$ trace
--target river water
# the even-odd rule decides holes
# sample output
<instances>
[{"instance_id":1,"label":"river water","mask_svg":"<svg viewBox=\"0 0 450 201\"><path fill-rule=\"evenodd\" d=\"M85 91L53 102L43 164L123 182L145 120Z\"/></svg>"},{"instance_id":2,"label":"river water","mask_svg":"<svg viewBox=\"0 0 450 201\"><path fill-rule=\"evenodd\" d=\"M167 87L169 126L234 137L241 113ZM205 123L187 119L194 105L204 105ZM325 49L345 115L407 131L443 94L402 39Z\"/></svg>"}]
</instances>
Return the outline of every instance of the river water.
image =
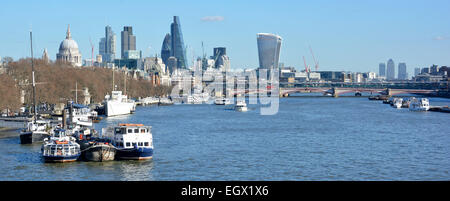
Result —
<instances>
[{"instance_id":1,"label":"river water","mask_svg":"<svg viewBox=\"0 0 450 201\"><path fill-rule=\"evenodd\" d=\"M20 145L18 136L0 139L0 180L450 180L450 114L434 112L411 112L407 109L395 109L378 101L370 101L366 98L333 98L303 97L280 99L279 113L271 116L261 116L258 105L249 105L250 111L243 113L225 109L228 106L205 105L183 105L138 107L135 114L114 118L107 118L94 126L98 130L110 124L125 123L141 123L152 126L155 150L153 159L148 161L79 162L56 164L43 163L40 154L40 144ZM430 98L431 105L450 105L450 99Z\"/></svg>"}]
</instances>

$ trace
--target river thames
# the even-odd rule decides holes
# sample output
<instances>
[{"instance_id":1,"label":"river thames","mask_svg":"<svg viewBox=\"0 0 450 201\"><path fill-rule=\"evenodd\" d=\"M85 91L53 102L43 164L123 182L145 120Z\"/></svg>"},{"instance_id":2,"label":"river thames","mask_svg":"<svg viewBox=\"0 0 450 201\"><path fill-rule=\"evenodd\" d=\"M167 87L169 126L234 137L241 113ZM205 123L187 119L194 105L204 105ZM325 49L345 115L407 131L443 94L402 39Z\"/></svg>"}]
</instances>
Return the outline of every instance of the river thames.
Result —
<instances>
[{"instance_id":1,"label":"river thames","mask_svg":"<svg viewBox=\"0 0 450 201\"><path fill-rule=\"evenodd\" d=\"M217 106L213 104L138 107L135 114L113 118L106 118L94 126L99 131L107 125L121 123L141 123L152 126L154 145L154 156L152 160L144 161L80 162L57 164L43 163L40 154L41 144L21 145L18 136L0 139L0 180L173 180L450 180L450 133L449 114L434 112L412 112L407 109L395 109L379 101L369 101L366 97L356 98L303 97L301 98L280 98L279 112L275 115L262 116L258 105L249 105L250 111L243 113L225 109L228 106ZM430 98L431 105L450 105L450 99Z\"/></svg>"}]
</instances>

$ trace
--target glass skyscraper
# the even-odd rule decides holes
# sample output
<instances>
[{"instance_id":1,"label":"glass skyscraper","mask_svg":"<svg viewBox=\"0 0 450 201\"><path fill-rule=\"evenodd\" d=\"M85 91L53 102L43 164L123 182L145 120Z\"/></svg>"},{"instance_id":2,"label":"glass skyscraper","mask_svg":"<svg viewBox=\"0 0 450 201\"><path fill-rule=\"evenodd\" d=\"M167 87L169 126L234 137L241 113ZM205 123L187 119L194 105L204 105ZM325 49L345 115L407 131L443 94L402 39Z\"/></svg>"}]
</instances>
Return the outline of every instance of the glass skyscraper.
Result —
<instances>
[{"instance_id":1,"label":"glass skyscraper","mask_svg":"<svg viewBox=\"0 0 450 201\"><path fill-rule=\"evenodd\" d=\"M398 66L398 79L401 80L406 80L408 79L407 68L406 63L399 63Z\"/></svg>"},{"instance_id":2,"label":"glass skyscraper","mask_svg":"<svg viewBox=\"0 0 450 201\"><path fill-rule=\"evenodd\" d=\"M125 26L123 31L121 33L121 58L125 58L125 51L132 50L136 50L136 36L133 35L132 27L130 26Z\"/></svg>"},{"instance_id":3,"label":"glass skyscraper","mask_svg":"<svg viewBox=\"0 0 450 201\"><path fill-rule=\"evenodd\" d=\"M379 76L385 77L386 75L386 64L384 63L380 63L379 66Z\"/></svg>"},{"instance_id":4,"label":"glass skyscraper","mask_svg":"<svg viewBox=\"0 0 450 201\"><path fill-rule=\"evenodd\" d=\"M386 78L389 80L394 80L395 78L395 65L393 60L391 59L389 59L387 63L387 67Z\"/></svg>"},{"instance_id":5,"label":"glass skyscraper","mask_svg":"<svg viewBox=\"0 0 450 201\"><path fill-rule=\"evenodd\" d=\"M274 34L266 33L258 33L257 36L258 53L259 57L259 68L264 69L271 69L278 68L281 46L282 38L279 36Z\"/></svg>"},{"instance_id":6,"label":"glass skyscraper","mask_svg":"<svg viewBox=\"0 0 450 201\"><path fill-rule=\"evenodd\" d=\"M171 49L172 43L171 36L168 32L165 37L162 45L161 52L161 56L163 63L167 65L168 64L168 60L171 55Z\"/></svg>"},{"instance_id":7,"label":"glass skyscraper","mask_svg":"<svg viewBox=\"0 0 450 201\"><path fill-rule=\"evenodd\" d=\"M101 38L101 40L99 44L99 54L103 56L102 57L103 62L108 62L106 63L114 62L116 50L116 36L112 30L113 29L109 26L106 26L105 29L105 37L103 38Z\"/></svg>"},{"instance_id":8,"label":"glass skyscraper","mask_svg":"<svg viewBox=\"0 0 450 201\"><path fill-rule=\"evenodd\" d=\"M173 22L171 25L171 46L171 56L175 57L177 60L177 68L180 69L187 69L186 49L185 48L183 39L183 35L182 35L180 22L178 16L174 16L173 18Z\"/></svg>"}]
</instances>

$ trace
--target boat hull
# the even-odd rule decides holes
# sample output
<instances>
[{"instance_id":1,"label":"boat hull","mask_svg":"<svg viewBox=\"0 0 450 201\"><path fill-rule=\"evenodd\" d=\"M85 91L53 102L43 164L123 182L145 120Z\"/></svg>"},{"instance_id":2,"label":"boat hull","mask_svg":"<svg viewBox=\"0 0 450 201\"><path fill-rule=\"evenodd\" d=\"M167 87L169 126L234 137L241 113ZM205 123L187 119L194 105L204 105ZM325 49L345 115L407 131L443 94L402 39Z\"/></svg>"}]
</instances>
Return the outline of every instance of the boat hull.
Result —
<instances>
[{"instance_id":1,"label":"boat hull","mask_svg":"<svg viewBox=\"0 0 450 201\"><path fill-rule=\"evenodd\" d=\"M43 156L45 162L52 163L57 163L72 162L76 161L80 155L78 154L79 155L67 156Z\"/></svg>"},{"instance_id":2,"label":"boat hull","mask_svg":"<svg viewBox=\"0 0 450 201\"><path fill-rule=\"evenodd\" d=\"M108 101L107 103L106 101L105 111L105 115L108 116L114 116L130 114L134 111L135 102L126 102L112 101Z\"/></svg>"},{"instance_id":3,"label":"boat hull","mask_svg":"<svg viewBox=\"0 0 450 201\"><path fill-rule=\"evenodd\" d=\"M153 156L153 148L129 148L131 149L126 148L124 149L117 149L116 154L116 159L121 160L142 160L151 159Z\"/></svg>"},{"instance_id":4,"label":"boat hull","mask_svg":"<svg viewBox=\"0 0 450 201\"><path fill-rule=\"evenodd\" d=\"M88 161L102 162L103 161L111 161L115 159L116 150L115 147L106 145L93 145L85 150L83 154L84 155L84 159Z\"/></svg>"},{"instance_id":5,"label":"boat hull","mask_svg":"<svg viewBox=\"0 0 450 201\"><path fill-rule=\"evenodd\" d=\"M24 132L20 133L20 143L23 144L30 144L38 142L43 142L45 138L49 137L50 135L47 133L31 132L31 131L29 132Z\"/></svg>"}]
</instances>

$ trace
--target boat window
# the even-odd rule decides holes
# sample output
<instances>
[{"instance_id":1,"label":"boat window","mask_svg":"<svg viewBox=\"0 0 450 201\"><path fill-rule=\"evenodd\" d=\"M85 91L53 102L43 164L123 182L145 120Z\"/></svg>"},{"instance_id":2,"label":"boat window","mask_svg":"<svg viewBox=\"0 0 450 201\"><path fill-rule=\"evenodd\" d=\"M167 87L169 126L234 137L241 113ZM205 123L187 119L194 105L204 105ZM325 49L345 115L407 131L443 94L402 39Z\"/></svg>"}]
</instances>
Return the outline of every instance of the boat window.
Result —
<instances>
[{"instance_id":1,"label":"boat window","mask_svg":"<svg viewBox=\"0 0 450 201\"><path fill-rule=\"evenodd\" d=\"M135 141L134 143L133 141L132 146L135 147L136 145Z\"/></svg>"},{"instance_id":2,"label":"boat window","mask_svg":"<svg viewBox=\"0 0 450 201\"><path fill-rule=\"evenodd\" d=\"M116 134L122 134L122 132L120 131L123 131L119 128L116 128L115 131Z\"/></svg>"},{"instance_id":3,"label":"boat window","mask_svg":"<svg viewBox=\"0 0 450 201\"><path fill-rule=\"evenodd\" d=\"M139 141L138 146L143 146L143 144L144 143L140 142Z\"/></svg>"},{"instance_id":4,"label":"boat window","mask_svg":"<svg viewBox=\"0 0 450 201\"><path fill-rule=\"evenodd\" d=\"M128 129L128 132L126 133L132 133L132 129Z\"/></svg>"},{"instance_id":5,"label":"boat window","mask_svg":"<svg viewBox=\"0 0 450 201\"><path fill-rule=\"evenodd\" d=\"M139 129L134 129L134 133L139 133Z\"/></svg>"},{"instance_id":6,"label":"boat window","mask_svg":"<svg viewBox=\"0 0 450 201\"><path fill-rule=\"evenodd\" d=\"M145 133L146 131L146 129L141 129L141 133Z\"/></svg>"},{"instance_id":7,"label":"boat window","mask_svg":"<svg viewBox=\"0 0 450 201\"><path fill-rule=\"evenodd\" d=\"M129 147L130 146L130 142L127 142L126 145L126 147Z\"/></svg>"},{"instance_id":8,"label":"boat window","mask_svg":"<svg viewBox=\"0 0 450 201\"><path fill-rule=\"evenodd\" d=\"M150 143L146 142L144 144L146 147L150 145L148 144Z\"/></svg>"}]
</instances>

